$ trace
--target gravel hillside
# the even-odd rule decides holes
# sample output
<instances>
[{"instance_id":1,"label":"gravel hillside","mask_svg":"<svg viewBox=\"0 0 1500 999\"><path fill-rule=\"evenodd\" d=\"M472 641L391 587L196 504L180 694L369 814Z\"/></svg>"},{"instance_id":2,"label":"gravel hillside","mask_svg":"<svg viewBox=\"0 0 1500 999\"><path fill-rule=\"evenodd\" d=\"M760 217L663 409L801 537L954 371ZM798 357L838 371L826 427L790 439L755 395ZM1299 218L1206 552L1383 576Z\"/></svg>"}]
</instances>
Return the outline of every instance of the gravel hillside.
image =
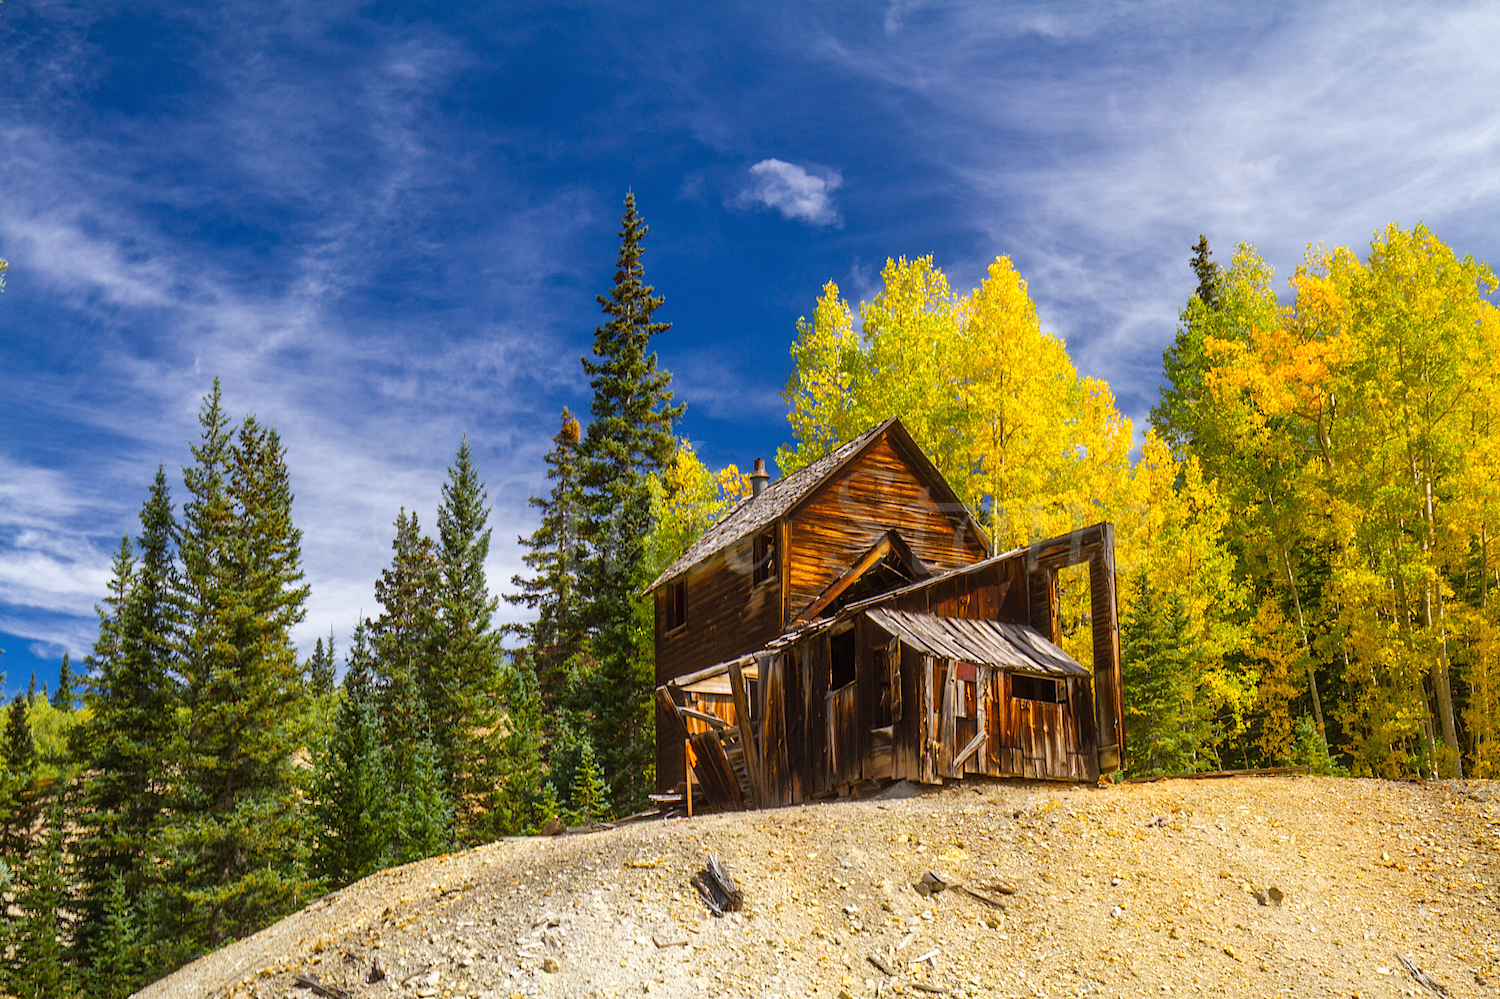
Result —
<instances>
[{"instance_id":1,"label":"gravel hillside","mask_svg":"<svg viewBox=\"0 0 1500 999\"><path fill-rule=\"evenodd\" d=\"M1410 783L1306 777L1174 781L1102 787L1013 782L966 783L911 797L645 823L593 834L507 841L374 875L149 987L141 997L314 997L317 991L294 984L299 972L360 997L665 996L1005 996L1184 995L1373 997L1436 994L1401 963L1401 958L1452 997L1500 993L1500 785L1487 782ZM688 881L713 851L737 877L744 894L744 910L715 919ZM930 870L950 884L926 897L913 887ZM377 958L387 971L382 981L367 982ZM960 884L1004 906L1003 910L964 892Z\"/></svg>"}]
</instances>

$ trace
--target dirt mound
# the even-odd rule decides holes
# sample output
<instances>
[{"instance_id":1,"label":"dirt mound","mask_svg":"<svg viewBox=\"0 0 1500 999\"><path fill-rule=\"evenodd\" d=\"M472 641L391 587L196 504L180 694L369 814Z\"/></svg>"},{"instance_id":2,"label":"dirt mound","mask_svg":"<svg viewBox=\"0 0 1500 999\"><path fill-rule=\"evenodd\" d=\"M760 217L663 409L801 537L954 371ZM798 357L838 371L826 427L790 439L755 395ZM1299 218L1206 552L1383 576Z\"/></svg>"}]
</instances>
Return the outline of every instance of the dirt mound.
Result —
<instances>
[{"instance_id":1,"label":"dirt mound","mask_svg":"<svg viewBox=\"0 0 1500 999\"><path fill-rule=\"evenodd\" d=\"M1500 981L1500 786L1486 782L1405 783L1306 777L1176 781L1104 787L972 781L908 799L832 804L643 824L587 835L507 841L377 874L152 985L141 997L313 997L316 991L294 984L299 973L357 996L503 997L905 995L1054 997L1094 995L1373 996L1434 995L1402 965L1403 958L1451 996L1492 995ZM689 881L713 852L738 878L744 909L713 918ZM949 885L934 895L913 887L930 871ZM377 957L386 978L367 982Z\"/></svg>"}]
</instances>

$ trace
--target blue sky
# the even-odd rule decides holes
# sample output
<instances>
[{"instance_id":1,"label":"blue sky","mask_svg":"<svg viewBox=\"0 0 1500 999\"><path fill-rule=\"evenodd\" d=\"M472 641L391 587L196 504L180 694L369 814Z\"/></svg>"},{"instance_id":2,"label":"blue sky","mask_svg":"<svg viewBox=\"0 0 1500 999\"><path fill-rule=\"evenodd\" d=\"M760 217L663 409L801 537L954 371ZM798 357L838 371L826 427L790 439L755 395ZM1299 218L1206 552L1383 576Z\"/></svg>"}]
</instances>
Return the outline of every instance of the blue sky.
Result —
<instances>
[{"instance_id":1,"label":"blue sky","mask_svg":"<svg viewBox=\"0 0 1500 999\"><path fill-rule=\"evenodd\" d=\"M1204 231L1225 261L1236 241L1253 241L1285 277L1310 243L1366 245L1376 227L1424 221L1460 251L1500 263L1500 9L1493 4L917 3L702 4L132 3L11 0L0 9L0 254L12 263L0 305L0 644L8 691L90 647L112 547L129 531L158 462L179 486L198 401L218 373L231 409L275 424L287 442L312 596L300 642L376 612L372 583L388 556L392 520L403 503L432 525L443 469L467 433L494 500L493 586L516 570L531 490L562 405L586 412L589 391L579 369L612 274L621 199L632 188L650 228L644 262L674 327L657 344L688 411L684 429L710 464L749 463L788 438L781 396L796 322L831 278L854 300L870 295L886 257L933 254L958 289L973 287L994 255L1009 254L1028 281L1047 328L1065 338L1081 371L1108 379L1139 429L1155 397L1161 353L1193 284L1188 247Z\"/></svg>"}]
</instances>

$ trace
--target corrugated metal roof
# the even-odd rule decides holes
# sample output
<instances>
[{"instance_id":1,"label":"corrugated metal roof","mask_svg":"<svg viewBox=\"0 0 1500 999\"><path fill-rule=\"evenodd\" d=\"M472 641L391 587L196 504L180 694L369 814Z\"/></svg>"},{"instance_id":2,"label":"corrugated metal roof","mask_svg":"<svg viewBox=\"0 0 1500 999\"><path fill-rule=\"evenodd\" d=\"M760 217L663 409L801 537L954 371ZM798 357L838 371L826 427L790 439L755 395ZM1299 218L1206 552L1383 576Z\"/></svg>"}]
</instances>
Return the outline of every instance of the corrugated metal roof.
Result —
<instances>
[{"instance_id":1,"label":"corrugated metal roof","mask_svg":"<svg viewBox=\"0 0 1500 999\"><path fill-rule=\"evenodd\" d=\"M896 421L891 418L856 437L827 455L768 485L759 497L744 499L722 517L645 589L649 591L732 543L749 536L770 524L800 501L875 437L882 433Z\"/></svg>"},{"instance_id":2,"label":"corrugated metal roof","mask_svg":"<svg viewBox=\"0 0 1500 999\"><path fill-rule=\"evenodd\" d=\"M873 607L864 611L868 619L906 644L931 655L983 665L1051 676L1088 676L1089 672L1059 647L1028 626L1014 623L948 617Z\"/></svg>"}]
</instances>

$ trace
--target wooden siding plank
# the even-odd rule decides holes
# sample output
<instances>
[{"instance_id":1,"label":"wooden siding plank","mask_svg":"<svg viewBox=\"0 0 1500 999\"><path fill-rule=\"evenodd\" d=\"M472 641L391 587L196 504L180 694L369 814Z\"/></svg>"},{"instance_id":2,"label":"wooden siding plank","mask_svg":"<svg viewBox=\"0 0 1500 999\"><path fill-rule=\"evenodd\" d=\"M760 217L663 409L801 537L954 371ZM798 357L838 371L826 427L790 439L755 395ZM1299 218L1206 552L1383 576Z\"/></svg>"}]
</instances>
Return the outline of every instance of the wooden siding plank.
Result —
<instances>
[{"instance_id":1,"label":"wooden siding plank","mask_svg":"<svg viewBox=\"0 0 1500 999\"><path fill-rule=\"evenodd\" d=\"M736 717L736 725L744 755L744 763L751 791L751 806L757 808L764 807L761 772L761 754L755 738L750 710L748 693L740 663L735 661L730 664L730 681Z\"/></svg>"},{"instance_id":2,"label":"wooden siding plank","mask_svg":"<svg viewBox=\"0 0 1500 999\"><path fill-rule=\"evenodd\" d=\"M889 530L897 531L916 557L937 572L960 567L983 559L987 554L985 543L968 529L965 514L944 512L932 498L911 464L888 440L881 440L841 472L823 490L789 516L789 567L786 602L789 616L799 615Z\"/></svg>"}]
</instances>

